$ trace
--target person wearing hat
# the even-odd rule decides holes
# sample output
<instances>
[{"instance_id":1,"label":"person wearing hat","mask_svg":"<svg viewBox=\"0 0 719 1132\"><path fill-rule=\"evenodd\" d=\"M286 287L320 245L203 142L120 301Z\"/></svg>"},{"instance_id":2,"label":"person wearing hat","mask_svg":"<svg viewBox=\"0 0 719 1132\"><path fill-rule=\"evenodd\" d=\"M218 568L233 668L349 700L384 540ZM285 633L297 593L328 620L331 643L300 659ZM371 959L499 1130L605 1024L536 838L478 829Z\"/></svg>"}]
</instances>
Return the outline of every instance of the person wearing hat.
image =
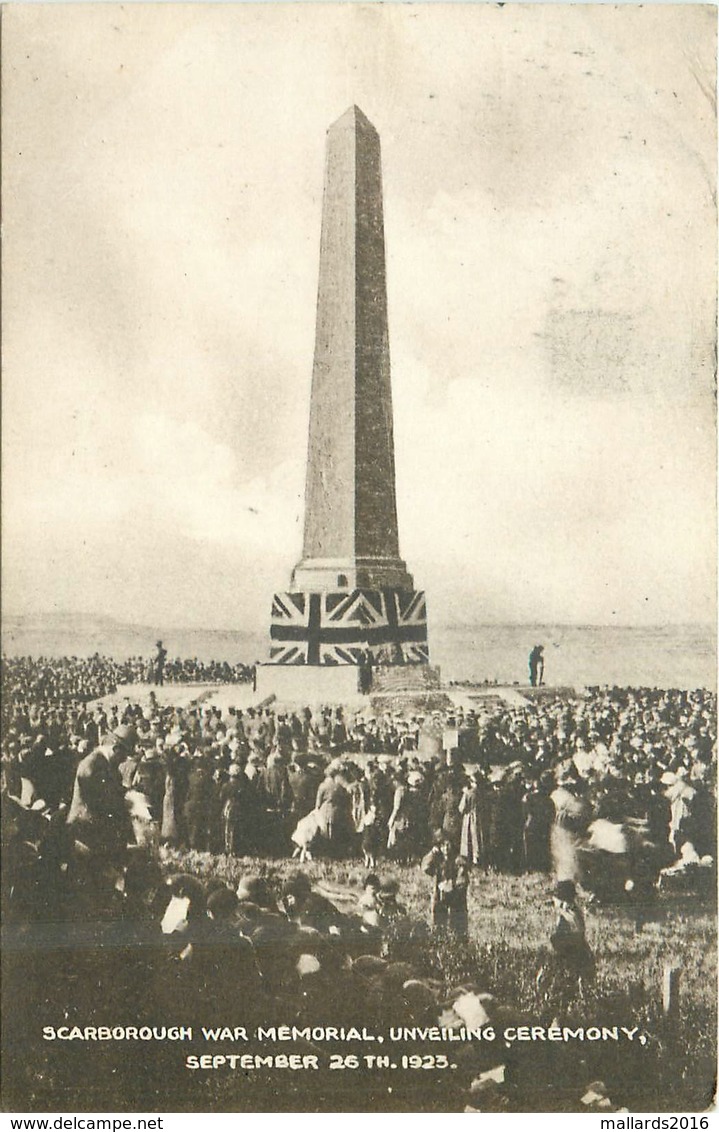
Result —
<instances>
[{"instance_id":1,"label":"person wearing hat","mask_svg":"<svg viewBox=\"0 0 719 1132\"><path fill-rule=\"evenodd\" d=\"M378 857L382 848L383 832L378 817L376 804L370 804L363 816L361 824L361 844L364 864L366 868L372 869L376 867Z\"/></svg>"},{"instance_id":2,"label":"person wearing hat","mask_svg":"<svg viewBox=\"0 0 719 1132\"><path fill-rule=\"evenodd\" d=\"M53 740L46 742L36 743L22 763L22 776L31 782L32 790L28 792L31 801L42 799L52 810L56 809L62 800L67 800L74 781L76 764L65 743Z\"/></svg>"},{"instance_id":3,"label":"person wearing hat","mask_svg":"<svg viewBox=\"0 0 719 1132\"><path fill-rule=\"evenodd\" d=\"M550 838L555 811L551 795L554 785L554 778L551 772L542 771L536 780L531 780L528 784L522 800L523 814L523 867L528 871L540 871L549 872L551 867Z\"/></svg>"},{"instance_id":4,"label":"person wearing hat","mask_svg":"<svg viewBox=\"0 0 719 1132\"><path fill-rule=\"evenodd\" d=\"M318 789L315 806L318 816L320 831L330 855L341 857L345 855L351 843L354 831L352 820L351 803L351 796L344 783L339 765L330 764L326 770L324 779Z\"/></svg>"},{"instance_id":5,"label":"person wearing hat","mask_svg":"<svg viewBox=\"0 0 719 1132\"><path fill-rule=\"evenodd\" d=\"M553 903L557 913L557 918L550 940L557 966L556 974L561 980L561 993L568 999L584 991L595 975L595 963L594 956L586 940L584 916L577 900L576 886L571 879L562 879L556 885L553 895Z\"/></svg>"},{"instance_id":6,"label":"person wearing hat","mask_svg":"<svg viewBox=\"0 0 719 1132\"><path fill-rule=\"evenodd\" d=\"M460 809L465 783L465 773L459 762L447 768L444 790L442 794L439 810L441 817L439 824L451 842L456 852L459 852L460 848L463 815Z\"/></svg>"},{"instance_id":7,"label":"person wearing hat","mask_svg":"<svg viewBox=\"0 0 719 1132\"><path fill-rule=\"evenodd\" d=\"M153 665L154 684L157 686L163 686L164 682L164 671L167 655L167 651L163 646L163 641L157 640L156 645L157 651L154 658Z\"/></svg>"},{"instance_id":8,"label":"person wearing hat","mask_svg":"<svg viewBox=\"0 0 719 1132\"><path fill-rule=\"evenodd\" d=\"M113 760L118 769L125 760L135 758L139 761L139 757L136 753L138 734L134 726L128 723L121 723L113 729L109 735L103 740L102 746L113 752Z\"/></svg>"},{"instance_id":9,"label":"person wearing hat","mask_svg":"<svg viewBox=\"0 0 719 1132\"><path fill-rule=\"evenodd\" d=\"M586 798L586 784L579 777L571 762L568 767L560 770L557 776L557 787L549 794L554 807L554 819L550 834L550 846L553 865L555 872L578 879L581 871L579 855L580 839L585 832L591 817L591 811Z\"/></svg>"},{"instance_id":10,"label":"person wearing hat","mask_svg":"<svg viewBox=\"0 0 719 1132\"><path fill-rule=\"evenodd\" d=\"M346 926L346 918L329 900L313 890L309 876L299 871L287 877L282 886L281 895L281 904L288 919L302 927L311 928L325 936L342 934Z\"/></svg>"},{"instance_id":11,"label":"person wearing hat","mask_svg":"<svg viewBox=\"0 0 719 1132\"><path fill-rule=\"evenodd\" d=\"M368 760L365 767L364 776L365 810L374 806L378 825L382 831L386 829L393 806L393 789L392 784L378 760L373 758Z\"/></svg>"},{"instance_id":12,"label":"person wearing hat","mask_svg":"<svg viewBox=\"0 0 719 1132\"><path fill-rule=\"evenodd\" d=\"M242 876L237 886L236 895L238 902L251 904L262 910L274 915L278 915L278 907L269 882L265 877L255 874Z\"/></svg>"},{"instance_id":13,"label":"person wearing hat","mask_svg":"<svg viewBox=\"0 0 719 1132\"><path fill-rule=\"evenodd\" d=\"M240 903L234 892L224 885L219 885L207 896L207 919L201 936L195 946L195 961L200 969L202 988L202 1004L203 1018L208 1018L211 1024L224 1023L229 1016L241 1011L244 1020L254 1015L262 988L262 978L259 963L252 942L242 930L242 919L238 914Z\"/></svg>"},{"instance_id":14,"label":"person wearing hat","mask_svg":"<svg viewBox=\"0 0 719 1132\"><path fill-rule=\"evenodd\" d=\"M158 902L162 910L160 924L162 935L180 937L180 951L185 941L189 941L202 930L205 921L207 892L202 882L190 874L181 873L167 876L163 890L164 900L160 897Z\"/></svg>"},{"instance_id":15,"label":"person wearing hat","mask_svg":"<svg viewBox=\"0 0 719 1132\"><path fill-rule=\"evenodd\" d=\"M375 874L369 873L364 882L365 887L363 895L357 901L362 920L361 933L368 943L372 940L379 944L385 932L391 928L393 939L402 941L403 946L412 940L413 923L408 919L405 908L398 902L399 884L397 880L390 878L381 882Z\"/></svg>"},{"instance_id":16,"label":"person wearing hat","mask_svg":"<svg viewBox=\"0 0 719 1132\"><path fill-rule=\"evenodd\" d=\"M387 878L380 885L377 896L380 925L383 928L406 917L406 910L398 901L400 885L398 880L391 878Z\"/></svg>"},{"instance_id":17,"label":"person wearing hat","mask_svg":"<svg viewBox=\"0 0 719 1132\"><path fill-rule=\"evenodd\" d=\"M284 849L289 831L289 817L292 805L293 797L288 774L287 759L281 750L274 750L268 757L262 776L266 800L266 844L270 850L276 852ZM287 743L291 746L291 733Z\"/></svg>"},{"instance_id":18,"label":"person wearing hat","mask_svg":"<svg viewBox=\"0 0 719 1132\"><path fill-rule=\"evenodd\" d=\"M323 779L323 775L317 763L312 760L306 753L298 751L293 754L293 758L286 770L291 794L291 813L295 823L310 813L313 809L319 787Z\"/></svg>"},{"instance_id":19,"label":"person wearing hat","mask_svg":"<svg viewBox=\"0 0 719 1132\"><path fill-rule=\"evenodd\" d=\"M434 879L434 887L431 900L430 911L432 923L435 930L447 931L459 937L466 937L468 933L467 897L469 882L469 868L467 860L456 853L451 841L442 829L435 831L435 844L422 861L422 870Z\"/></svg>"},{"instance_id":20,"label":"person wearing hat","mask_svg":"<svg viewBox=\"0 0 719 1132\"><path fill-rule=\"evenodd\" d=\"M490 789L484 773L480 768L476 768L469 776L459 802L459 812L462 818L460 845L460 852L471 864L489 866L489 813L486 801L487 794Z\"/></svg>"},{"instance_id":21,"label":"person wearing hat","mask_svg":"<svg viewBox=\"0 0 719 1132\"><path fill-rule=\"evenodd\" d=\"M189 848L201 851L208 851L210 838L209 824L213 793L212 768L211 761L199 747L195 751L189 767L183 817L187 834Z\"/></svg>"},{"instance_id":22,"label":"person wearing hat","mask_svg":"<svg viewBox=\"0 0 719 1132\"><path fill-rule=\"evenodd\" d=\"M263 772L264 760L260 753L250 754L244 767L243 780L249 788L242 795L242 836L244 852L262 855L271 848L267 841L268 827L267 818L268 801L265 789Z\"/></svg>"},{"instance_id":23,"label":"person wearing hat","mask_svg":"<svg viewBox=\"0 0 719 1132\"><path fill-rule=\"evenodd\" d=\"M529 655L528 665L529 669L529 679L531 687L541 686L543 682L544 668L544 646L540 644L536 644L532 649Z\"/></svg>"},{"instance_id":24,"label":"person wearing hat","mask_svg":"<svg viewBox=\"0 0 719 1132\"><path fill-rule=\"evenodd\" d=\"M162 842L172 845L182 845L186 843L186 833L184 819L184 806L187 793L188 778L189 751L186 743L182 742L175 746L168 746L165 751L164 760L165 779L163 797L160 836Z\"/></svg>"},{"instance_id":25,"label":"person wearing hat","mask_svg":"<svg viewBox=\"0 0 719 1132\"><path fill-rule=\"evenodd\" d=\"M141 751L133 749L127 752L118 766L118 772L120 776L123 788L127 791L132 788L133 782L141 757Z\"/></svg>"},{"instance_id":26,"label":"person wearing hat","mask_svg":"<svg viewBox=\"0 0 719 1132\"><path fill-rule=\"evenodd\" d=\"M403 768L397 772L392 811L388 820L388 831L387 846L396 860L408 862L417 859L427 847L426 836L428 827L427 802L423 775L416 771L407 771Z\"/></svg>"},{"instance_id":27,"label":"person wearing hat","mask_svg":"<svg viewBox=\"0 0 719 1132\"><path fill-rule=\"evenodd\" d=\"M148 748L142 755L131 780L131 788L145 795L149 807L153 822L157 823L159 833L159 823L161 819L165 785L164 752L156 746Z\"/></svg>"},{"instance_id":28,"label":"person wearing hat","mask_svg":"<svg viewBox=\"0 0 719 1132\"><path fill-rule=\"evenodd\" d=\"M124 791L105 750L99 748L82 758L77 768L70 807L67 816L67 824L76 840L80 841L96 856L121 859L124 855L127 845L132 839L132 830L124 802Z\"/></svg>"},{"instance_id":29,"label":"person wearing hat","mask_svg":"<svg viewBox=\"0 0 719 1132\"><path fill-rule=\"evenodd\" d=\"M224 853L229 856L239 856L243 853L245 844L243 833L245 803L252 787L239 763L234 762L228 767L227 780L220 788L219 798L221 809L221 813Z\"/></svg>"}]
</instances>

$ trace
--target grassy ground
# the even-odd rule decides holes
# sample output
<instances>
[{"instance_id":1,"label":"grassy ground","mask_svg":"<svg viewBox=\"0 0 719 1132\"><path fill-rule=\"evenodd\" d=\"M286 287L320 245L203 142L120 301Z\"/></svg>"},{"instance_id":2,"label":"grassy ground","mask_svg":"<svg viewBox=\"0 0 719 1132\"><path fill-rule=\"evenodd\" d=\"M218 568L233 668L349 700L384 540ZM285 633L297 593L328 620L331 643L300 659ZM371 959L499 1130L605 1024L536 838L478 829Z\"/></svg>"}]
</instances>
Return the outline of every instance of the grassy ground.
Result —
<instances>
[{"instance_id":1,"label":"grassy ground","mask_svg":"<svg viewBox=\"0 0 719 1132\"><path fill-rule=\"evenodd\" d=\"M663 968L668 964L682 967L681 985L683 1002L709 1007L716 1003L715 905L700 904L694 896L659 896L644 927L636 931L634 915L629 907L604 907L593 902L585 907L587 938L597 958L598 979L603 986L624 989L636 982L643 983L651 997L661 1000ZM501 946L527 955L541 952L546 946L555 919L551 903L551 880L544 874L507 875L475 871L468 900L471 941L480 948ZM216 877L234 886L243 875L263 874L279 882L299 865L290 859L231 858L204 853L163 851L167 870L187 871L206 881ZM432 882L417 867L393 864L378 871L397 878L401 885L401 902L413 917L427 918ZM359 861L310 861L301 867L317 883L360 891L365 870Z\"/></svg>"},{"instance_id":2,"label":"grassy ground","mask_svg":"<svg viewBox=\"0 0 719 1132\"><path fill-rule=\"evenodd\" d=\"M571 1006L567 1018L573 1024L638 1026L646 1038L646 1046L634 1046L623 1066L615 1060L628 1055L603 1047L583 1070L589 1079L620 1074L630 1110L698 1111L707 1107L713 1096L716 1060L716 910L712 903L689 896L660 895L639 930L631 907L586 906L587 937L597 959L597 979L590 997ZM528 1021L548 1023L547 1006L536 989L536 974L549 954L548 943L554 920L549 877L539 874L511 876L477 872L473 876L469 897L470 939L466 942L431 941L412 956L425 970L449 985L468 980L481 985L500 1002L524 1012ZM165 864L168 870L188 871L205 880L218 877L233 885L246 873L262 873L277 882L298 866L290 860L235 859L204 854L167 852ZM417 868L391 864L379 871L401 880L401 901L412 916L427 919L431 881ZM352 888L360 892L364 870L359 862L312 861L303 868L327 890ZM666 965L681 967L681 990L677 1015L669 1021L662 1013L662 980ZM553 1105L541 1094L536 1101L538 1112ZM404 958L401 940L396 942L393 958Z\"/></svg>"},{"instance_id":3,"label":"grassy ground","mask_svg":"<svg viewBox=\"0 0 719 1132\"><path fill-rule=\"evenodd\" d=\"M78 1025L137 1025L138 1012L157 977L165 987L174 967L159 955L147 969L147 957L102 946L89 953L50 952L30 940L3 952L4 1057L2 1106L11 1111L324 1112L461 1112L470 1099L469 1088L478 1073L506 1063L505 1085L475 1102L478 1109L529 1112L578 1111L589 1083L603 1081L614 1104L635 1113L705 1111L713 1098L716 1061L716 1001L715 910L706 899L661 895L641 931L630 909L586 906L587 935L597 959L597 981L584 1000L567 1003L558 1013L561 1025L639 1028L645 1042L476 1043L448 1049L460 1064L457 1073L284 1073L277 1071L187 1073L184 1067L185 1054L237 1052L237 1047L153 1043L43 1042L42 1027L70 1021ZM537 990L536 974L546 960L553 921L549 877L538 875L510 876L474 873L469 896L470 936L466 942L431 936L409 945L405 936L390 940L390 959L409 961L417 973L434 978L447 989L467 981L496 997L489 1016L501 1034L502 1025L550 1025L558 1009ZM189 872L206 881L218 878L234 886L243 874L264 874L277 884L297 865L288 859L244 859L162 850L164 870ZM359 862L315 861L304 866L310 876L341 904L361 888L364 870ZM380 874L400 880L402 901L412 917L427 920L431 882L416 868L381 863ZM306 1012L304 1025L364 1024L362 1017L335 1014L345 1006L341 981ZM164 1009L151 1024L205 1023L207 1002L196 1000L197 1014L188 1013L188 1002L171 989L157 999ZM662 1014L662 974L667 964L682 968L679 1014L668 1020ZM244 1023L241 986L228 983L222 1023ZM412 1042L405 1047L408 1054L447 1052L446 1045ZM324 1044L325 1053L367 1053L366 1046ZM277 1018L262 1015L261 1024L294 1022L293 1006L285 1017L279 1002ZM381 1000L388 1026L398 1024L392 1005Z\"/></svg>"}]
</instances>

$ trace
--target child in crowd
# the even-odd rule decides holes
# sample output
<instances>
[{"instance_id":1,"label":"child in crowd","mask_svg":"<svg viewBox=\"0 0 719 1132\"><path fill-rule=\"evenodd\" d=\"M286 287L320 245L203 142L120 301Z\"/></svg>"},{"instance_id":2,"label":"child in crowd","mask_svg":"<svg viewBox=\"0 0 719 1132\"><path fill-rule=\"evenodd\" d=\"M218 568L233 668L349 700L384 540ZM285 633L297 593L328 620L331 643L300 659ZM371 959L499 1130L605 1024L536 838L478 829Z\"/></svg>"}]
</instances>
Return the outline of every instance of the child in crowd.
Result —
<instances>
[{"instance_id":1,"label":"child in crowd","mask_svg":"<svg viewBox=\"0 0 719 1132\"><path fill-rule=\"evenodd\" d=\"M376 867L378 854L381 841L381 831L377 816L376 805L370 805L362 821L362 832L361 837L364 862L365 867L371 869Z\"/></svg>"},{"instance_id":2,"label":"child in crowd","mask_svg":"<svg viewBox=\"0 0 719 1132\"><path fill-rule=\"evenodd\" d=\"M570 880L561 880L556 886L553 896L553 901L557 914L557 919L550 940L558 966L558 974L562 974L578 991L584 991L595 975L595 963L594 956L586 940L584 916L578 902L575 884Z\"/></svg>"},{"instance_id":3,"label":"child in crowd","mask_svg":"<svg viewBox=\"0 0 719 1132\"><path fill-rule=\"evenodd\" d=\"M468 933L468 920L467 897L469 882L469 866L467 860L456 852L450 839L442 829L437 829L434 836L434 846L422 860L422 871L435 879L430 908L432 923L435 930L446 930L458 937L466 937Z\"/></svg>"},{"instance_id":4,"label":"child in crowd","mask_svg":"<svg viewBox=\"0 0 719 1132\"><path fill-rule=\"evenodd\" d=\"M358 906L363 912L372 911L377 911L379 907L379 902L380 880L376 874L371 872L366 875L363 884L363 894L358 899Z\"/></svg>"}]
</instances>

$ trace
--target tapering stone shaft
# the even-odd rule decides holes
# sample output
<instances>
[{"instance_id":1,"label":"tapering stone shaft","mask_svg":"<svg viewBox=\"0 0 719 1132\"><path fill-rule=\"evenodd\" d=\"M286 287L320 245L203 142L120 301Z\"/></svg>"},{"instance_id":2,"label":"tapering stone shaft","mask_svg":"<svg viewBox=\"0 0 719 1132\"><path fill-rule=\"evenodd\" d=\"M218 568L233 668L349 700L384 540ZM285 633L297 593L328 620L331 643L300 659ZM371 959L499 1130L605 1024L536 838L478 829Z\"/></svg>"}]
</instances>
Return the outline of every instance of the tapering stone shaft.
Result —
<instances>
[{"instance_id":1,"label":"tapering stone shaft","mask_svg":"<svg viewBox=\"0 0 719 1132\"><path fill-rule=\"evenodd\" d=\"M389 354L380 147L378 133L358 107L352 107L328 130L306 488L303 557L292 575L295 589L329 591L357 587L413 589L413 581L399 555Z\"/></svg>"}]
</instances>

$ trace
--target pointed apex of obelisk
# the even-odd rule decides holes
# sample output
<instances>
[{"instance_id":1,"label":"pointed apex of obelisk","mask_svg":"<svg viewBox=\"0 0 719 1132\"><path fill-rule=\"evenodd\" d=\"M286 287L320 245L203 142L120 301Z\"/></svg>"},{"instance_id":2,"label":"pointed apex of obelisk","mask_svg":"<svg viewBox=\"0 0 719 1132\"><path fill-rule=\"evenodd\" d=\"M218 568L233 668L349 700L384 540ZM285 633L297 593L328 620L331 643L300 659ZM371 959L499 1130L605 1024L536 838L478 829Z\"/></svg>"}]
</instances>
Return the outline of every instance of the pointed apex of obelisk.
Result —
<instances>
[{"instance_id":1,"label":"pointed apex of obelisk","mask_svg":"<svg viewBox=\"0 0 719 1132\"><path fill-rule=\"evenodd\" d=\"M364 128L368 128L376 133L376 129L361 109L356 105L351 105L329 128L328 133L331 133L338 129L349 128L356 129L357 127Z\"/></svg>"}]
</instances>

